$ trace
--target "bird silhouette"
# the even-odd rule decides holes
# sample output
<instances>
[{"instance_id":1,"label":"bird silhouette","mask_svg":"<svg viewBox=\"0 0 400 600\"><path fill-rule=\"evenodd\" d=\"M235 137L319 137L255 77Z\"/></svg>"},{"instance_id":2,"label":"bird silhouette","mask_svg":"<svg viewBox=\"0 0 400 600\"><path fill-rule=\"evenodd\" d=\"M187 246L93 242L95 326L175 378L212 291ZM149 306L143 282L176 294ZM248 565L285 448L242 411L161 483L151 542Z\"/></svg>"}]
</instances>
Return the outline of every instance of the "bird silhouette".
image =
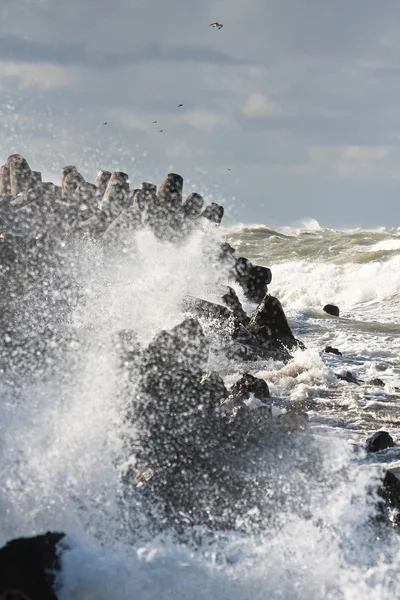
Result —
<instances>
[{"instance_id":1,"label":"bird silhouette","mask_svg":"<svg viewBox=\"0 0 400 600\"><path fill-rule=\"evenodd\" d=\"M178 107L182 107L183 105L184 104L179 104Z\"/></svg>"},{"instance_id":2,"label":"bird silhouette","mask_svg":"<svg viewBox=\"0 0 400 600\"><path fill-rule=\"evenodd\" d=\"M222 29L223 26L224 25L217 22L213 22L215 23L211 23L210 26L211 26L218 29L218 30Z\"/></svg>"},{"instance_id":3,"label":"bird silhouette","mask_svg":"<svg viewBox=\"0 0 400 600\"><path fill-rule=\"evenodd\" d=\"M164 131L162 130L159 131L160 133Z\"/></svg>"},{"instance_id":4,"label":"bird silhouette","mask_svg":"<svg viewBox=\"0 0 400 600\"><path fill-rule=\"evenodd\" d=\"M154 124L155 124L158 122L156 121L151 122Z\"/></svg>"},{"instance_id":5,"label":"bird silhouette","mask_svg":"<svg viewBox=\"0 0 400 600\"><path fill-rule=\"evenodd\" d=\"M103 125L107 125L109 123L105 122L104 121Z\"/></svg>"}]
</instances>

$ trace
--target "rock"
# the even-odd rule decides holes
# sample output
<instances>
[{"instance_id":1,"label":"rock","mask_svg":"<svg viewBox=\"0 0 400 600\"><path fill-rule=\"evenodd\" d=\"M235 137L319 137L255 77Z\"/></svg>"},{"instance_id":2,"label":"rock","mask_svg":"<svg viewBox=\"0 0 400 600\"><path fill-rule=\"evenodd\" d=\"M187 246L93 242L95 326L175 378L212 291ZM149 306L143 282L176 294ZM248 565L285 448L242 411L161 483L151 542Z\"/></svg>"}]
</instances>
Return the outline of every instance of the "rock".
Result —
<instances>
[{"instance_id":1,"label":"rock","mask_svg":"<svg viewBox=\"0 0 400 600\"><path fill-rule=\"evenodd\" d=\"M129 206L130 199L129 198L129 184L128 182L129 178L127 174L122 172L113 172L108 182L107 187L99 207L101 211L108 216L111 220L117 217L123 210Z\"/></svg>"},{"instance_id":2,"label":"rock","mask_svg":"<svg viewBox=\"0 0 400 600\"><path fill-rule=\"evenodd\" d=\"M385 385L384 381L379 378L373 378L367 383L370 385L378 387L385 387Z\"/></svg>"},{"instance_id":3,"label":"rock","mask_svg":"<svg viewBox=\"0 0 400 600\"><path fill-rule=\"evenodd\" d=\"M200 214L204 204L204 198L197 193L193 193L188 196L183 204L183 210L186 217L190 219L196 219Z\"/></svg>"},{"instance_id":4,"label":"rock","mask_svg":"<svg viewBox=\"0 0 400 600\"><path fill-rule=\"evenodd\" d=\"M70 165L62 168L62 197L65 198L72 197L75 191L79 184L85 181L82 175L80 174L75 166Z\"/></svg>"},{"instance_id":5,"label":"rock","mask_svg":"<svg viewBox=\"0 0 400 600\"><path fill-rule=\"evenodd\" d=\"M59 548L64 537L63 533L49 533L31 538L21 538L9 541L0 551L0 592L1 598L39 600L58 600L53 587L55 583L55 576L60 569Z\"/></svg>"},{"instance_id":6,"label":"rock","mask_svg":"<svg viewBox=\"0 0 400 600\"><path fill-rule=\"evenodd\" d=\"M200 317L225 321L230 319L233 317L233 313L229 309L224 306L201 299L187 296L182 303L182 310L190 312Z\"/></svg>"},{"instance_id":7,"label":"rock","mask_svg":"<svg viewBox=\"0 0 400 600\"><path fill-rule=\"evenodd\" d=\"M206 375L202 378L201 382L202 390L207 390L207 394L209 399L213 406L216 406L229 396L228 389L227 389L221 376L215 371L211 371Z\"/></svg>"},{"instance_id":8,"label":"rock","mask_svg":"<svg viewBox=\"0 0 400 600\"><path fill-rule=\"evenodd\" d=\"M285 347L289 349L299 346L301 347L301 343L294 337L288 323L281 304L278 299L267 294L260 303L257 308L250 316L250 321L246 328L248 332L254 335L263 343L269 345L273 345L277 344Z\"/></svg>"},{"instance_id":9,"label":"rock","mask_svg":"<svg viewBox=\"0 0 400 600\"><path fill-rule=\"evenodd\" d=\"M221 299L233 314L237 322L246 323L249 321L249 318L244 310L240 301L234 289L227 285L227 293L223 294Z\"/></svg>"},{"instance_id":10,"label":"rock","mask_svg":"<svg viewBox=\"0 0 400 600\"><path fill-rule=\"evenodd\" d=\"M229 395L228 399L236 403L248 400L251 394L253 394L255 398L262 401L270 397L270 394L268 384L263 379L255 377L248 373L245 373L229 390Z\"/></svg>"},{"instance_id":11,"label":"rock","mask_svg":"<svg viewBox=\"0 0 400 600\"><path fill-rule=\"evenodd\" d=\"M0 195L5 195L3 196L11 195L10 169L8 165L2 165L0 168Z\"/></svg>"},{"instance_id":12,"label":"rock","mask_svg":"<svg viewBox=\"0 0 400 600\"><path fill-rule=\"evenodd\" d=\"M15 154L8 157L7 162L7 167L9 168L10 178L10 185L11 195L15 196L22 192L27 191L31 187L34 182L31 170L26 160L20 154Z\"/></svg>"},{"instance_id":13,"label":"rock","mask_svg":"<svg viewBox=\"0 0 400 600\"><path fill-rule=\"evenodd\" d=\"M150 197L157 193L157 186L154 184L147 182L143 182L141 185L141 191L142 191L146 194L144 195L149 195Z\"/></svg>"},{"instance_id":14,"label":"rock","mask_svg":"<svg viewBox=\"0 0 400 600\"><path fill-rule=\"evenodd\" d=\"M334 316L339 317L339 309L336 305L330 304L328 304L323 307L323 311L330 315Z\"/></svg>"},{"instance_id":15,"label":"rock","mask_svg":"<svg viewBox=\"0 0 400 600\"><path fill-rule=\"evenodd\" d=\"M132 368L138 364L141 349L137 334L134 330L124 329L117 332L113 339L113 344L118 356L120 366Z\"/></svg>"},{"instance_id":16,"label":"rock","mask_svg":"<svg viewBox=\"0 0 400 600\"><path fill-rule=\"evenodd\" d=\"M384 431L377 431L369 438L367 440L365 444L365 448L367 452L375 452L389 448L394 446L395 444L392 438L388 432Z\"/></svg>"},{"instance_id":17,"label":"rock","mask_svg":"<svg viewBox=\"0 0 400 600\"><path fill-rule=\"evenodd\" d=\"M242 287L247 298L252 301L258 303L262 301L268 290L268 285L272 279L272 274L269 268L252 264L249 260L243 257L239 257L236 261L232 274L236 280Z\"/></svg>"},{"instance_id":18,"label":"rock","mask_svg":"<svg viewBox=\"0 0 400 600\"><path fill-rule=\"evenodd\" d=\"M183 178L178 174L173 173L169 173L164 179L159 188L157 194L158 198L166 205L171 209L176 208L181 208L182 202Z\"/></svg>"},{"instance_id":19,"label":"rock","mask_svg":"<svg viewBox=\"0 0 400 600\"><path fill-rule=\"evenodd\" d=\"M33 183L39 184L37 183L42 183L42 176L41 172L37 171L32 171L32 177Z\"/></svg>"},{"instance_id":20,"label":"rock","mask_svg":"<svg viewBox=\"0 0 400 600\"><path fill-rule=\"evenodd\" d=\"M338 379L351 383L358 385L360 385L360 380L357 379L354 374L349 371L339 374L335 374Z\"/></svg>"},{"instance_id":21,"label":"rock","mask_svg":"<svg viewBox=\"0 0 400 600\"><path fill-rule=\"evenodd\" d=\"M100 170L93 182L96 187L96 198L99 205L105 193L108 184L112 174L108 171Z\"/></svg>"},{"instance_id":22,"label":"rock","mask_svg":"<svg viewBox=\"0 0 400 600\"><path fill-rule=\"evenodd\" d=\"M85 220L96 214L97 210L97 197L96 199L97 190L96 186L85 181L78 184L78 185L73 193L73 197L74 201L78 204L79 213L82 220Z\"/></svg>"},{"instance_id":23,"label":"rock","mask_svg":"<svg viewBox=\"0 0 400 600\"><path fill-rule=\"evenodd\" d=\"M342 356L342 353L337 349L330 346L327 346L324 351L326 353L331 353L333 354Z\"/></svg>"},{"instance_id":24,"label":"rock","mask_svg":"<svg viewBox=\"0 0 400 600\"><path fill-rule=\"evenodd\" d=\"M217 225L221 223L224 213L224 207L220 205L213 202L205 208L203 212L199 215L202 217Z\"/></svg>"},{"instance_id":25,"label":"rock","mask_svg":"<svg viewBox=\"0 0 400 600\"><path fill-rule=\"evenodd\" d=\"M378 495L383 501L378 504L378 509L381 518L379 520L383 521L389 525L398 527L400 524L400 480L390 471L386 471L382 484L377 490Z\"/></svg>"}]
</instances>

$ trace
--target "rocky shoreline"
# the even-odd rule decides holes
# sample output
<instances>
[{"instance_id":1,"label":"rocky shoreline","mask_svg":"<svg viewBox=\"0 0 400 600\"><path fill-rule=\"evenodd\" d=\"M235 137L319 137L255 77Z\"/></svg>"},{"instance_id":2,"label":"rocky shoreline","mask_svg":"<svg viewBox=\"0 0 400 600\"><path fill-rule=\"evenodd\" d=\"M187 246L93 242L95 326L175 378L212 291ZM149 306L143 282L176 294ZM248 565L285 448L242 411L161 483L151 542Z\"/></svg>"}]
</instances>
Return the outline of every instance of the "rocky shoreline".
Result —
<instances>
[{"instance_id":1,"label":"rocky shoreline","mask_svg":"<svg viewBox=\"0 0 400 600\"><path fill-rule=\"evenodd\" d=\"M181 302L182 321L173 328L161 331L143 348L134 329L114 331L113 348L125 386L123 392L129 400L125 420L134 423L138 435L124 441L136 461L121 473L126 505L133 497L148 519L147 525L156 532L171 528L180 536L190 527L205 527L208 531L260 529L272 518L275 503L288 512L305 510L297 499L308 497L307 481L321 456L307 433L308 415L282 403L280 414L275 415L267 382L250 374L251 363L259 359L290 360L294 351L305 346L293 335L279 300L267 293L272 276L270 268L253 264L227 243L210 243L203 246L204 259L220 276L216 302L189 295ZM131 190L127 173L100 171L93 182L87 182L74 165L63 168L61 187L42 180L41 173L32 170L21 155L12 155L0 169L0 278L3 291L0 302L0 366L3 378L19 372L23 363L25 376L44 377L61 360L71 360L71 345L80 333L69 328L69 316L83 298L73 270L65 268L86 243L95 244L105 253L127 252L134 233L147 228L158 240L181 248L195 231L210 232L221 224L225 208L215 203L204 206L204 198L197 192L183 198L183 177L170 172L159 186L146 182ZM0 551L0 591L11 589L15 582L9 573L21 562L29 575L20 590L31 598L55 598L52 589L55 580L42 573L60 568L55 558L63 534L47 534L31 543L48 544L43 564L33 564L25 550L28 540L13 542ZM301 483L285 492L285 475L272 503L265 500L265 489L271 479L276 480L282 466L274 458L280 451L296 455L297 467L304 475ZM201 323L212 323L219 339L218 350L227 360L240 364L239 380L227 387L220 373L208 369L211 341ZM387 475L380 490L382 522L388 523L390 510L400 507L399 483ZM258 306L248 315L233 286L239 285L245 298ZM132 529L138 526L133 513L129 517ZM36 577L37 589L29 580Z\"/></svg>"}]
</instances>

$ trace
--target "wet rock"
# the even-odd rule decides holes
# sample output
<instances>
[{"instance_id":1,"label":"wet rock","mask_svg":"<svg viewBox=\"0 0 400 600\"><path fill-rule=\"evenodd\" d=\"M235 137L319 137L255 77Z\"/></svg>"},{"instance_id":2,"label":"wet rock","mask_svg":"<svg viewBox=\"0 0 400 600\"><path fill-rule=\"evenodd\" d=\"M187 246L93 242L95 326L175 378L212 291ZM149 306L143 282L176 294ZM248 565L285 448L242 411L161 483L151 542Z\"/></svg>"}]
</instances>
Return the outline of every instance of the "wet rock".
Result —
<instances>
[{"instance_id":1,"label":"wet rock","mask_svg":"<svg viewBox=\"0 0 400 600\"><path fill-rule=\"evenodd\" d=\"M183 210L186 217L190 219L196 219L201 213L204 203L204 198L200 194L196 193L191 193L186 199L183 204Z\"/></svg>"},{"instance_id":2,"label":"wet rock","mask_svg":"<svg viewBox=\"0 0 400 600\"><path fill-rule=\"evenodd\" d=\"M223 294L221 299L224 303L230 310L233 314L237 322L247 323L249 320L249 318L244 310L240 301L234 289L227 285L227 290L225 294Z\"/></svg>"},{"instance_id":3,"label":"wet rock","mask_svg":"<svg viewBox=\"0 0 400 600\"><path fill-rule=\"evenodd\" d=\"M260 303L257 308L250 316L250 322L246 327L247 331L254 335L263 343L271 346L276 345L283 346L289 349L299 346L301 347L301 343L295 338L289 326L281 304L278 299L267 294Z\"/></svg>"},{"instance_id":4,"label":"wet rock","mask_svg":"<svg viewBox=\"0 0 400 600\"><path fill-rule=\"evenodd\" d=\"M365 448L367 452L375 452L389 448L394 446L395 444L392 438L388 432L384 431L378 431L373 434L370 438L368 438L365 444Z\"/></svg>"},{"instance_id":5,"label":"wet rock","mask_svg":"<svg viewBox=\"0 0 400 600\"><path fill-rule=\"evenodd\" d=\"M323 307L323 311L330 315L334 316L339 317L339 309L336 305L330 304L328 304Z\"/></svg>"},{"instance_id":6,"label":"wet rock","mask_svg":"<svg viewBox=\"0 0 400 600\"><path fill-rule=\"evenodd\" d=\"M201 381L201 385L203 390L207 390L210 401L212 398L212 404L216 406L229 396L229 392L225 385L223 380L221 376L215 371L211 371L204 376Z\"/></svg>"},{"instance_id":7,"label":"wet rock","mask_svg":"<svg viewBox=\"0 0 400 600\"><path fill-rule=\"evenodd\" d=\"M9 541L0 551L0 594L2 598L26 598L30 600L58 600L54 588L56 574L60 569L59 551L64 537L63 533L49 533L31 538L21 538Z\"/></svg>"},{"instance_id":8,"label":"wet rock","mask_svg":"<svg viewBox=\"0 0 400 600\"><path fill-rule=\"evenodd\" d=\"M37 171L32 171L32 177L33 183L39 184L37 183L42 183L42 176L41 172Z\"/></svg>"},{"instance_id":9,"label":"wet rock","mask_svg":"<svg viewBox=\"0 0 400 600\"><path fill-rule=\"evenodd\" d=\"M82 175L78 171L76 167L72 165L68 165L62 169L62 197L65 198L72 197L75 191L79 184L85 181Z\"/></svg>"},{"instance_id":10,"label":"wet rock","mask_svg":"<svg viewBox=\"0 0 400 600\"><path fill-rule=\"evenodd\" d=\"M224 306L201 299L187 296L182 303L182 310L190 312L200 317L222 321L227 321L233 317L233 313L229 309Z\"/></svg>"},{"instance_id":11,"label":"wet rock","mask_svg":"<svg viewBox=\"0 0 400 600\"><path fill-rule=\"evenodd\" d=\"M229 390L229 400L236 403L248 400L251 393L257 399L262 401L270 397L269 387L266 381L260 378L255 377L248 373L245 373Z\"/></svg>"},{"instance_id":12,"label":"wet rock","mask_svg":"<svg viewBox=\"0 0 400 600\"><path fill-rule=\"evenodd\" d=\"M99 207L101 212L107 215L112 220L116 218L124 209L128 207L130 201L129 196L129 184L128 182L129 178L127 174L122 172L113 172L108 182L107 187Z\"/></svg>"},{"instance_id":13,"label":"wet rock","mask_svg":"<svg viewBox=\"0 0 400 600\"><path fill-rule=\"evenodd\" d=\"M378 520L382 521L392 526L400 527L400 481L392 472L386 471L382 484L378 489L378 496L383 500L378 505Z\"/></svg>"},{"instance_id":14,"label":"wet rock","mask_svg":"<svg viewBox=\"0 0 400 600\"><path fill-rule=\"evenodd\" d=\"M29 189L34 182L31 170L26 160L20 154L15 154L8 157L7 162L7 167L9 168L10 178L10 185L11 195L15 196Z\"/></svg>"},{"instance_id":15,"label":"wet rock","mask_svg":"<svg viewBox=\"0 0 400 600\"><path fill-rule=\"evenodd\" d=\"M97 210L97 197L96 199L97 190L96 186L85 181L78 184L78 185L73 193L73 197L74 201L78 204L79 212L82 220L85 220L96 214Z\"/></svg>"},{"instance_id":16,"label":"wet rock","mask_svg":"<svg viewBox=\"0 0 400 600\"><path fill-rule=\"evenodd\" d=\"M224 213L224 207L213 202L205 208L203 212L199 215L202 217L217 225L221 223Z\"/></svg>"},{"instance_id":17,"label":"wet rock","mask_svg":"<svg viewBox=\"0 0 400 600\"><path fill-rule=\"evenodd\" d=\"M8 165L2 165L0 168L0 195L8 196L9 194L11 197L11 188L10 173L10 169Z\"/></svg>"},{"instance_id":18,"label":"wet rock","mask_svg":"<svg viewBox=\"0 0 400 600\"><path fill-rule=\"evenodd\" d=\"M383 380L379 378L374 378L369 381L368 380L368 384L373 386L380 387L385 387L385 384Z\"/></svg>"},{"instance_id":19,"label":"wet rock","mask_svg":"<svg viewBox=\"0 0 400 600\"><path fill-rule=\"evenodd\" d=\"M329 346L327 346L324 351L326 353L331 353L337 355L342 356L342 353L337 349L333 347Z\"/></svg>"},{"instance_id":20,"label":"wet rock","mask_svg":"<svg viewBox=\"0 0 400 600\"><path fill-rule=\"evenodd\" d=\"M358 380L354 374L349 371L347 371L339 374L335 374L338 379L351 383L358 385L360 385L360 380Z\"/></svg>"},{"instance_id":21,"label":"wet rock","mask_svg":"<svg viewBox=\"0 0 400 600\"><path fill-rule=\"evenodd\" d=\"M96 199L99 205L105 193L108 184L111 177L111 172L107 171L100 170L93 182L96 187Z\"/></svg>"},{"instance_id":22,"label":"wet rock","mask_svg":"<svg viewBox=\"0 0 400 600\"><path fill-rule=\"evenodd\" d=\"M268 285L272 279L272 274L269 268L252 264L251 261L243 257L239 257L236 261L232 274L236 280L242 287L247 298L252 301L258 303L262 301L268 290Z\"/></svg>"},{"instance_id":23,"label":"wet rock","mask_svg":"<svg viewBox=\"0 0 400 600\"><path fill-rule=\"evenodd\" d=\"M116 333L113 338L113 344L119 359L119 363L121 367L127 367L131 369L132 367L137 366L140 355L141 347L139 342L137 333L134 331L127 328Z\"/></svg>"}]
</instances>

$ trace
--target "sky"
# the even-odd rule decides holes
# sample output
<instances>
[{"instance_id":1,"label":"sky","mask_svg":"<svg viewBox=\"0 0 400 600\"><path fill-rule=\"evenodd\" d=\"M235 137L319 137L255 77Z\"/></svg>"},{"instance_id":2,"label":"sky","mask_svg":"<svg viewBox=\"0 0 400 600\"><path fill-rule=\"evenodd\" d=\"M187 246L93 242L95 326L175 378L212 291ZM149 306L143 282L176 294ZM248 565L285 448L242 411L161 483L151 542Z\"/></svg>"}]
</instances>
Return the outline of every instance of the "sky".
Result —
<instances>
[{"instance_id":1,"label":"sky","mask_svg":"<svg viewBox=\"0 0 400 600\"><path fill-rule=\"evenodd\" d=\"M305 218L314 218L324 227L398 227L400 194L400 3L396 0L159 0L0 0L0 161L15 151L24 155L33 169L42 171L45 180L59 181L61 167L72 163L91 181L100 169L123 170L129 174L132 187L139 187L143 180L159 184L167 172L179 172L185 179L185 194L194 190L226 207L225 224L288 225ZM220 31L209 26L214 20L224 25Z\"/></svg>"}]
</instances>

